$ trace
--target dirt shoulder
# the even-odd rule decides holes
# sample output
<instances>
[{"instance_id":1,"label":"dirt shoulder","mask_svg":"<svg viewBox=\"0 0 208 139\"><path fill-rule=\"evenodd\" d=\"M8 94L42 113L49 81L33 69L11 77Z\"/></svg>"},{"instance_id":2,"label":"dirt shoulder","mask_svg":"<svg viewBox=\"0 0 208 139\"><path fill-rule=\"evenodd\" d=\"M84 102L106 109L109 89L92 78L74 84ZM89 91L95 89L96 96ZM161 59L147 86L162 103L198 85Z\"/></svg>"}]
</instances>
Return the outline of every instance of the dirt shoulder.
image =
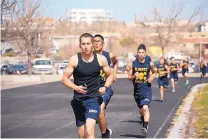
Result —
<instances>
[{"instance_id":1,"label":"dirt shoulder","mask_svg":"<svg viewBox=\"0 0 208 139\"><path fill-rule=\"evenodd\" d=\"M178 109L172 122L173 125L167 130L167 138L187 138L191 137L195 138L206 137L208 136L208 110L208 84L200 84L193 86L190 91L186 97L183 101L181 106Z\"/></svg>"},{"instance_id":2,"label":"dirt shoulder","mask_svg":"<svg viewBox=\"0 0 208 139\"><path fill-rule=\"evenodd\" d=\"M194 101L192 104L190 113L189 118L189 123L186 129L183 137L187 138L208 138L208 85L204 86L202 89L198 91Z\"/></svg>"}]
</instances>

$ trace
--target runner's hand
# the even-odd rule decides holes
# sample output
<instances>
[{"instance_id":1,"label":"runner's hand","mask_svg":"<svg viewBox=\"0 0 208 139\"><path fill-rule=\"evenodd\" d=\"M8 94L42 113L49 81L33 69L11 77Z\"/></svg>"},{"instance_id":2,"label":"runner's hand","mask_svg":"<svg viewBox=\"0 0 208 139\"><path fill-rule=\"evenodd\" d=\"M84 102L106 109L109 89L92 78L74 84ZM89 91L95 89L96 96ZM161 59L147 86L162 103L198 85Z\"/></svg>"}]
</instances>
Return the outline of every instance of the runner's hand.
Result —
<instances>
[{"instance_id":1,"label":"runner's hand","mask_svg":"<svg viewBox=\"0 0 208 139\"><path fill-rule=\"evenodd\" d=\"M81 85L82 86L76 86L76 88L74 90L79 93L82 94L86 94L87 93L87 89L86 91L87 87L85 87Z\"/></svg>"},{"instance_id":2,"label":"runner's hand","mask_svg":"<svg viewBox=\"0 0 208 139\"><path fill-rule=\"evenodd\" d=\"M139 77L139 73L137 72L133 75L137 78Z\"/></svg>"},{"instance_id":3,"label":"runner's hand","mask_svg":"<svg viewBox=\"0 0 208 139\"><path fill-rule=\"evenodd\" d=\"M104 95L106 91L106 88L105 87L101 87L100 89L99 87L99 91L101 95Z\"/></svg>"},{"instance_id":4,"label":"runner's hand","mask_svg":"<svg viewBox=\"0 0 208 139\"><path fill-rule=\"evenodd\" d=\"M114 74L113 80L115 83L116 79L116 74Z\"/></svg>"},{"instance_id":5,"label":"runner's hand","mask_svg":"<svg viewBox=\"0 0 208 139\"><path fill-rule=\"evenodd\" d=\"M151 77L148 78L148 83L151 83L153 80L153 78Z\"/></svg>"}]
</instances>

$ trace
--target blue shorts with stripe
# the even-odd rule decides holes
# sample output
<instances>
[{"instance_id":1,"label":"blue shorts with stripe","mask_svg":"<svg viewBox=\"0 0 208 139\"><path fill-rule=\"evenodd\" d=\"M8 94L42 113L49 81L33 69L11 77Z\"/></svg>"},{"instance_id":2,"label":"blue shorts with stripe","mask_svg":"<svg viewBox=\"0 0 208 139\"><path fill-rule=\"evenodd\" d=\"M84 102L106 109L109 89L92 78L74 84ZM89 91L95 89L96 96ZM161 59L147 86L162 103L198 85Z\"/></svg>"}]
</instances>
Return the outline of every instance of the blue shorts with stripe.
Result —
<instances>
[{"instance_id":1,"label":"blue shorts with stripe","mask_svg":"<svg viewBox=\"0 0 208 139\"><path fill-rule=\"evenodd\" d=\"M206 72L206 68L200 68L200 72L203 73L201 74L205 76L207 71Z\"/></svg>"},{"instance_id":2,"label":"blue shorts with stripe","mask_svg":"<svg viewBox=\"0 0 208 139\"><path fill-rule=\"evenodd\" d=\"M171 72L170 75L170 79L174 79L174 81L178 81L178 73L176 72Z\"/></svg>"},{"instance_id":3,"label":"blue shorts with stripe","mask_svg":"<svg viewBox=\"0 0 208 139\"><path fill-rule=\"evenodd\" d=\"M134 96L135 102L136 102L138 107L141 108L144 106L142 105L147 105L149 106L151 102L152 98L152 93L151 84L149 83L143 83L145 84L140 84L134 85Z\"/></svg>"},{"instance_id":4,"label":"blue shorts with stripe","mask_svg":"<svg viewBox=\"0 0 208 139\"><path fill-rule=\"evenodd\" d=\"M98 122L100 111L100 106L103 100L102 101L102 97L95 97L93 98L75 98L71 101L71 105L73 109L76 121L76 126L79 127L85 124L85 123L88 118L96 120L96 122Z\"/></svg>"},{"instance_id":5,"label":"blue shorts with stripe","mask_svg":"<svg viewBox=\"0 0 208 139\"><path fill-rule=\"evenodd\" d=\"M158 82L159 88L162 86L165 88L167 88L169 84L169 79L166 77L162 77L164 78L158 78Z\"/></svg>"},{"instance_id":6,"label":"blue shorts with stripe","mask_svg":"<svg viewBox=\"0 0 208 139\"><path fill-rule=\"evenodd\" d=\"M182 69L182 74L184 77L186 72L187 73L190 71L187 69Z\"/></svg>"},{"instance_id":7,"label":"blue shorts with stripe","mask_svg":"<svg viewBox=\"0 0 208 139\"><path fill-rule=\"evenodd\" d=\"M114 93L111 86L108 88L107 89L104 95L102 96L104 104L105 104L105 109L106 109L108 104L110 101L110 100Z\"/></svg>"}]
</instances>

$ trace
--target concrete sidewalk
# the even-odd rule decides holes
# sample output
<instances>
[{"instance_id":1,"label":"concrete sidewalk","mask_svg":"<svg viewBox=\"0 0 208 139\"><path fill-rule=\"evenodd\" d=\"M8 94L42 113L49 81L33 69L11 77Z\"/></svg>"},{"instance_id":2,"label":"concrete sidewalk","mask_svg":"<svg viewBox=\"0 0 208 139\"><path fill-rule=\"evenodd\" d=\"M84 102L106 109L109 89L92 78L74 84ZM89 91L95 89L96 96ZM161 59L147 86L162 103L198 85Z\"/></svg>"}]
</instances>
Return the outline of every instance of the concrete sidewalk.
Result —
<instances>
[{"instance_id":1,"label":"concrete sidewalk","mask_svg":"<svg viewBox=\"0 0 208 139\"><path fill-rule=\"evenodd\" d=\"M2 76L1 77L1 90L12 88L24 86L26 86L38 84L53 82L56 82L61 81L62 77L62 75L30 75L32 76L24 75L4 75ZM190 72L189 77L200 77L200 73L191 73ZM117 78L128 78L128 75L126 74L117 74ZM182 77L181 73L179 73L179 77ZM74 77L70 78L73 79L73 78Z\"/></svg>"}]
</instances>

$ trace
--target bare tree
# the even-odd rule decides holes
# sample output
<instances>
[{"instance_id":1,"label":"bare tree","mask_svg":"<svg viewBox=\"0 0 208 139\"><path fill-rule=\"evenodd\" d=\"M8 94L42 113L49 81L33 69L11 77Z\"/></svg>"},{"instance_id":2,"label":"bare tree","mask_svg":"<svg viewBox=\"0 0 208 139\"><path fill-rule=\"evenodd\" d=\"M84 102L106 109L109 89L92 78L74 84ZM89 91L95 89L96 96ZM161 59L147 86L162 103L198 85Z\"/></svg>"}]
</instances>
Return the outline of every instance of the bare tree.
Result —
<instances>
[{"instance_id":1,"label":"bare tree","mask_svg":"<svg viewBox=\"0 0 208 139\"><path fill-rule=\"evenodd\" d=\"M10 14L14 11L16 3L17 3L17 0L1 0L1 20L2 22L3 17L8 14Z\"/></svg>"},{"instance_id":2,"label":"bare tree","mask_svg":"<svg viewBox=\"0 0 208 139\"><path fill-rule=\"evenodd\" d=\"M8 31L9 21L11 17L14 12L15 7L17 2L17 0L1 0L1 41L5 41L9 39L9 35Z\"/></svg>"},{"instance_id":3,"label":"bare tree","mask_svg":"<svg viewBox=\"0 0 208 139\"><path fill-rule=\"evenodd\" d=\"M43 18L40 18L39 13L40 5L40 1L36 0L21 0L23 1L18 1L18 3L15 9L15 11L19 11L17 12L15 12L13 16L12 21L10 28L12 29L11 32L16 34L13 37L13 39L17 41L17 44L19 44L20 49L27 53L28 59L28 67L29 73L30 75L32 71L31 70L32 54L36 53L40 46L40 35L41 29L44 29L44 22Z\"/></svg>"},{"instance_id":4,"label":"bare tree","mask_svg":"<svg viewBox=\"0 0 208 139\"><path fill-rule=\"evenodd\" d=\"M181 38L180 33L180 32L188 30L192 19L198 15L200 11L200 9L199 7L194 9L191 15L187 21L181 25L180 23L179 25L179 20L183 10L182 7L177 6L173 5L168 14L164 16L159 12L157 8L154 8L153 11L153 20L149 21L146 20L138 23L144 27L147 28L152 28L155 34L154 41L155 41L155 45L157 45L161 48L163 56L165 55L165 53L164 51L166 47L175 44L177 44L178 40ZM148 23L153 23L149 25Z\"/></svg>"}]
</instances>

